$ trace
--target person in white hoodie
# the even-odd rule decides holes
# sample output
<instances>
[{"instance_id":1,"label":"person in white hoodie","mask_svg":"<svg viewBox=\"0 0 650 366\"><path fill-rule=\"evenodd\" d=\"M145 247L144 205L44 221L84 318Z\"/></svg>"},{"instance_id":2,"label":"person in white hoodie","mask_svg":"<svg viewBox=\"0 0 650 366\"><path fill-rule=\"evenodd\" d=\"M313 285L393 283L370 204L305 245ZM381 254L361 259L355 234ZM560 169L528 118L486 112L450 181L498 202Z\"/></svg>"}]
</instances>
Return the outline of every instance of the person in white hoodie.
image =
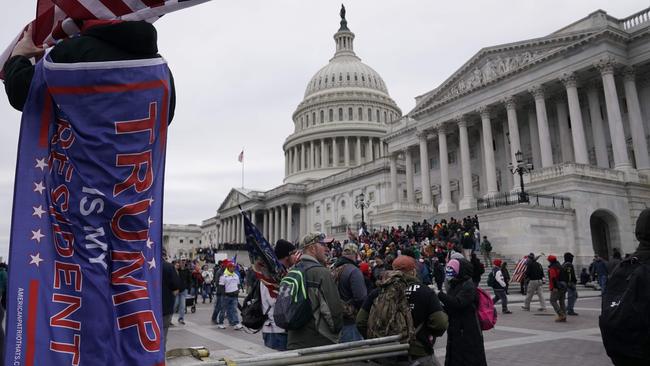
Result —
<instances>
[{"instance_id":1,"label":"person in white hoodie","mask_svg":"<svg viewBox=\"0 0 650 366\"><path fill-rule=\"evenodd\" d=\"M488 276L487 284L492 288L495 295L493 299L494 304L500 301L502 302L502 314L511 314L511 312L508 308L508 300L506 292L506 283L501 269L502 261L501 259L495 259L493 262L494 267Z\"/></svg>"},{"instance_id":2,"label":"person in white hoodie","mask_svg":"<svg viewBox=\"0 0 650 366\"><path fill-rule=\"evenodd\" d=\"M287 351L287 334L286 330L276 325L273 318L274 308L277 296L277 288L271 286L271 290L263 281L259 281L262 304L263 311L267 314L268 318L262 329L262 334L265 346L278 351ZM296 249L294 245L286 240L281 239L276 242L274 251L280 263L287 269L291 268L295 263L295 255Z\"/></svg>"}]
</instances>

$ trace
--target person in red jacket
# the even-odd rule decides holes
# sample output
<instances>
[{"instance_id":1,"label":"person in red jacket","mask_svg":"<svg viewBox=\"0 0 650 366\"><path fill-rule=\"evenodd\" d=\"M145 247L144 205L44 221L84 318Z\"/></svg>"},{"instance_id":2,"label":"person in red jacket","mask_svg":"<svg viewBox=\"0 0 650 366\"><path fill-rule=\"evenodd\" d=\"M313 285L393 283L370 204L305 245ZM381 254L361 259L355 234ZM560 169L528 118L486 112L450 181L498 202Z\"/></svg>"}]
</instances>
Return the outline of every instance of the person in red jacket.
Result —
<instances>
[{"instance_id":1,"label":"person in red jacket","mask_svg":"<svg viewBox=\"0 0 650 366\"><path fill-rule=\"evenodd\" d=\"M567 288L566 275L557 259L555 255L550 255L546 258L549 262L548 272L549 274L549 289L551 292L550 301L557 315L556 322L566 322L566 311L565 300Z\"/></svg>"}]
</instances>

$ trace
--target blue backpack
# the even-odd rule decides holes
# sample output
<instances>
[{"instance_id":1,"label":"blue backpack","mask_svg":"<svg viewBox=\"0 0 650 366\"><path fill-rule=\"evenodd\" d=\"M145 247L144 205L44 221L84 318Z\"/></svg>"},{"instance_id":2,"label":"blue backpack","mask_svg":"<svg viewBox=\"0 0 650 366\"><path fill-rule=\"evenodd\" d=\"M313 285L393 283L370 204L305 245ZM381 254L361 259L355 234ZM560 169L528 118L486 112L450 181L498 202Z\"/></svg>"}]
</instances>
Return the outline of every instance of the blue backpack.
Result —
<instances>
[{"instance_id":1,"label":"blue backpack","mask_svg":"<svg viewBox=\"0 0 650 366\"><path fill-rule=\"evenodd\" d=\"M295 330L303 328L313 317L312 308L308 293L308 288L318 288L320 284L306 281L306 272L311 269L320 266L317 264L310 264L306 265L301 262L288 272L286 276L281 280L274 309L274 323L285 330Z\"/></svg>"}]
</instances>

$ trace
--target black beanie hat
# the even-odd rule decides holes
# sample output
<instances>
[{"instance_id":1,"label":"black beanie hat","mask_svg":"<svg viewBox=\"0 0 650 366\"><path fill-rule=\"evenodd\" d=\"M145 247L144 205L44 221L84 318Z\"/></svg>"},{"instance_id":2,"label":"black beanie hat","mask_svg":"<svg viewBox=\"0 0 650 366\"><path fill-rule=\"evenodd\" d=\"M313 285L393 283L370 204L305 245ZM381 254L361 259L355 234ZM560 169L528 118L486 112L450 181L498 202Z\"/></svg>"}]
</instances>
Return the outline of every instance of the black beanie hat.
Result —
<instances>
[{"instance_id":1,"label":"black beanie hat","mask_svg":"<svg viewBox=\"0 0 650 366\"><path fill-rule=\"evenodd\" d=\"M650 239L650 208L646 208L639 216L636 223L635 233L636 237L642 244L649 245Z\"/></svg>"},{"instance_id":2,"label":"black beanie hat","mask_svg":"<svg viewBox=\"0 0 650 366\"><path fill-rule=\"evenodd\" d=\"M278 259L282 259L288 257L296 248L293 244L286 240L282 239L281 239L276 242L276 243L274 251Z\"/></svg>"},{"instance_id":3,"label":"black beanie hat","mask_svg":"<svg viewBox=\"0 0 650 366\"><path fill-rule=\"evenodd\" d=\"M564 254L564 258L565 262L570 262L571 264L574 258L574 255L572 253L568 252L567 252L565 253Z\"/></svg>"}]
</instances>

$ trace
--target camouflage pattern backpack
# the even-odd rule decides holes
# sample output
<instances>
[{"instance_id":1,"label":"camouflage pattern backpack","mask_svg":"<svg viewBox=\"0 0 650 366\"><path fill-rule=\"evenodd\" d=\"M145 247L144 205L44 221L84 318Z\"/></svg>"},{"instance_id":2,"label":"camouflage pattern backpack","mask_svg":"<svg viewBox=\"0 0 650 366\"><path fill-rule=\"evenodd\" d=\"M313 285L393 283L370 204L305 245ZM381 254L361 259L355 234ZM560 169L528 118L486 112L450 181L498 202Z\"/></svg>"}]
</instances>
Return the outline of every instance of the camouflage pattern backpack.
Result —
<instances>
[{"instance_id":1,"label":"camouflage pattern backpack","mask_svg":"<svg viewBox=\"0 0 650 366\"><path fill-rule=\"evenodd\" d=\"M385 271L382 280L378 282L379 290L379 295L375 298L369 314L367 334L368 338L377 338L394 335L401 335L403 341L412 341L415 335L415 331L408 298L407 290L409 286L402 272L398 271Z\"/></svg>"}]
</instances>

